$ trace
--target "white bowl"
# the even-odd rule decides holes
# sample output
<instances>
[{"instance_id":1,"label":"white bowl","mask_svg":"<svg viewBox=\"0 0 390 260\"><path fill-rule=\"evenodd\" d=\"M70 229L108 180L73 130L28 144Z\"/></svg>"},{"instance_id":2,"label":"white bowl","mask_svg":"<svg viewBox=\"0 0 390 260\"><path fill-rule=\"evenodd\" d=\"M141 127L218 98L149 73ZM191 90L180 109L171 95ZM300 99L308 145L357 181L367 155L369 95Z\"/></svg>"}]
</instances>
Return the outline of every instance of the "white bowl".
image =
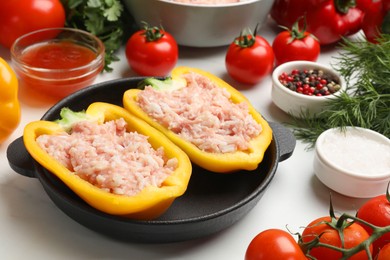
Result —
<instances>
[{"instance_id":1,"label":"white bowl","mask_svg":"<svg viewBox=\"0 0 390 260\"><path fill-rule=\"evenodd\" d=\"M168 32L173 35L179 45L195 47L212 47L228 45L233 42L235 38L239 36L241 31L246 28L250 28L253 32L257 24L261 25L265 22L272 7L274 0L242 0L236 3L212 5L198 4L189 4L174 2L171 0L124 0L125 5L134 18L137 23L142 26L141 22L143 21L153 26L161 26Z\"/></svg>"},{"instance_id":2,"label":"white bowl","mask_svg":"<svg viewBox=\"0 0 390 260\"><path fill-rule=\"evenodd\" d=\"M320 112L324 109L324 105L332 98L337 95L343 90L345 90L346 85L343 79L336 71L329 67L316 62L306 61L290 61L282 64L275 68L272 74L272 85L271 98L274 104L282 110L291 115L299 118L303 116L315 117ZM305 69L320 69L329 74L334 76L340 85L341 89L333 94L326 96L310 96L295 92L282 85L278 78L284 72L289 73L294 69L302 70Z\"/></svg>"},{"instance_id":3,"label":"white bowl","mask_svg":"<svg viewBox=\"0 0 390 260\"><path fill-rule=\"evenodd\" d=\"M344 195L357 198L370 198L386 193L387 186L390 179L390 139L374 131L368 129L357 127L346 127L345 131L338 128L333 128L325 131L318 137L315 147L315 153L313 165L314 171L320 181L333 190Z\"/></svg>"}]
</instances>

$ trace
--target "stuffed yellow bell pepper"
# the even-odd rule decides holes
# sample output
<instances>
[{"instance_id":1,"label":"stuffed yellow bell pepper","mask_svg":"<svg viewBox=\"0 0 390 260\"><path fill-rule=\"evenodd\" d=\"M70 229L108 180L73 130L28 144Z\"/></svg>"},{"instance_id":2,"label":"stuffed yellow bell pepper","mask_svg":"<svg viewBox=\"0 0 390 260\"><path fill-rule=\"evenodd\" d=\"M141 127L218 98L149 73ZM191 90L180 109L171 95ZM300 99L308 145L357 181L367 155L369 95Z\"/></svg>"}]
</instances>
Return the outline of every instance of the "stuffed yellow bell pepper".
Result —
<instances>
[{"instance_id":1,"label":"stuffed yellow bell pepper","mask_svg":"<svg viewBox=\"0 0 390 260\"><path fill-rule=\"evenodd\" d=\"M0 57L0 113L1 117L0 122L0 143L10 136L19 124L21 115L20 107L18 99L18 81L16 76L14 72L7 62Z\"/></svg>"},{"instance_id":2,"label":"stuffed yellow bell pepper","mask_svg":"<svg viewBox=\"0 0 390 260\"><path fill-rule=\"evenodd\" d=\"M109 214L126 216L130 218L146 220L155 218L165 212L174 200L185 192L188 185L192 170L191 162L186 154L161 133L143 121L132 115L122 107L106 103L97 102L90 105L85 112L73 112L67 115L61 111L62 120L58 121L37 121L27 124L24 130L24 144L31 156L41 165L60 179L81 198L93 207ZM135 132L142 135L148 136L148 141L155 150L161 147L164 149L164 155L167 159L176 158L178 163L176 167L173 171L162 183L160 187L152 185L147 186L134 196L120 195L102 189L81 178L62 163L51 156L39 144L37 140L40 135L60 135L69 130L76 121L89 120L102 124L102 123L122 118L127 122L126 132Z\"/></svg>"},{"instance_id":3,"label":"stuffed yellow bell pepper","mask_svg":"<svg viewBox=\"0 0 390 260\"><path fill-rule=\"evenodd\" d=\"M178 131L173 130L154 118L152 114L145 111L140 104L140 92L146 89L131 89L125 92L123 99L123 106L133 114L145 121L163 133L184 151L190 157L191 161L205 169L215 172L222 173L227 173L239 170L254 170L262 160L265 152L270 144L272 139L272 130L269 125L255 109L244 95L221 79L207 72L197 69L185 67L177 67L172 72L171 77L164 80L151 79L147 79L145 85L151 85L155 90L162 91L178 91L189 86L189 82L185 77L187 74L194 73L206 78L218 87L227 90L230 95L229 99L229 103L237 104L246 103L248 110L246 113L251 115L256 123L260 126L261 130L258 134L249 140L248 149L237 149L233 151L221 152L209 151L204 149L198 145L182 137ZM203 95L198 93L198 96Z\"/></svg>"}]
</instances>

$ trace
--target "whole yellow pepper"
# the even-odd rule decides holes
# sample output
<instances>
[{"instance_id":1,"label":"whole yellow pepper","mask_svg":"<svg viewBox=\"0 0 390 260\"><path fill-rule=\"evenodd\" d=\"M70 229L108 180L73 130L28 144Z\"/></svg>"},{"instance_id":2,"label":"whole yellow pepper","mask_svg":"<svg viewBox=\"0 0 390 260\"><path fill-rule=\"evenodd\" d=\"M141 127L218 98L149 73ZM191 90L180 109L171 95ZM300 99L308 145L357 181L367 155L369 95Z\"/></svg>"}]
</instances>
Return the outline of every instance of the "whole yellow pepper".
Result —
<instances>
[{"instance_id":1,"label":"whole yellow pepper","mask_svg":"<svg viewBox=\"0 0 390 260\"><path fill-rule=\"evenodd\" d=\"M186 85L186 81L182 76L188 73L194 72L207 77L219 87L224 88L231 94L231 102L236 103L246 102L249 108L249 112L257 123L261 125L262 129L261 133L250 141L250 149L243 151L239 151L228 153L212 153L201 150L193 144L183 139L178 135L160 124L152 118L140 108L137 102L138 93L143 90L137 89L131 89L126 91L123 98L123 103L125 108L138 117L142 119L163 133L177 145L186 152L186 154L190 157L191 161L205 169L215 172L224 173L233 172L239 170L254 170L262 160L265 152L272 141L272 130L269 125L255 109L250 103L246 97L237 90L221 79L212 74L199 69L184 67L176 67L171 74L171 78L176 86Z\"/></svg>"},{"instance_id":2,"label":"whole yellow pepper","mask_svg":"<svg viewBox=\"0 0 390 260\"><path fill-rule=\"evenodd\" d=\"M18 81L16 75L10 66L5 60L0 57L0 113L1 117L0 121L0 144L4 141L10 136L20 123L21 113L20 106L18 98Z\"/></svg>"},{"instance_id":3,"label":"whole yellow pepper","mask_svg":"<svg viewBox=\"0 0 390 260\"><path fill-rule=\"evenodd\" d=\"M97 102L90 105L86 111L86 115L101 123L117 119L122 118L128 123L127 131L135 131L141 134L149 136L148 141L154 149L163 147L166 158L177 158L178 165L174 172L164 181L161 187L149 186L134 196L117 195L103 190L82 179L48 154L42 149L36 141L37 137L44 134L54 135L66 131L65 127L58 123L49 121L35 121L26 125L24 131L24 143L26 148L32 157L45 168L54 174L79 196L93 207L109 214L126 216L130 218L146 220L156 218L166 211L177 197L182 195L186 191L192 171L192 165L187 155L160 132L150 126L145 122L137 118L121 107L107 103Z\"/></svg>"}]
</instances>

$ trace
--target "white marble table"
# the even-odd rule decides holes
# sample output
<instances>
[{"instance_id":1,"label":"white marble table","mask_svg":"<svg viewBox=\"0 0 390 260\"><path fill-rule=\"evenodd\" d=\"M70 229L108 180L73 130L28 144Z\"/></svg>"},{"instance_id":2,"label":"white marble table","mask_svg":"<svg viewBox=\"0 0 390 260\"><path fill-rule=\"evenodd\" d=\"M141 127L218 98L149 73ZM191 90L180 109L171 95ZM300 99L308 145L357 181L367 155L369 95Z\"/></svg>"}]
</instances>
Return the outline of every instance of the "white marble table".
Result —
<instances>
[{"instance_id":1,"label":"white marble table","mask_svg":"<svg viewBox=\"0 0 390 260\"><path fill-rule=\"evenodd\" d=\"M37 179L24 177L16 173L9 167L6 155L7 145L21 135L25 124L31 121L40 119L43 114L51 105L47 104L36 106L22 100L22 119L20 125L9 139L0 146L0 259L176 259L243 259L247 247L252 238L260 231L271 228L286 229L286 225L293 232L299 231L313 219L328 214L329 194L330 190L315 177L312 166L313 151L306 151L306 145L298 141L293 156L279 164L276 175L262 198L249 214L228 229L212 236L192 241L167 244L140 244L117 241L90 230L71 219L56 207L47 195ZM224 63L226 47L204 49L180 47L179 64L207 70L228 81L241 90L267 119L276 122L285 122L290 118L277 108L270 99L271 87L271 80L269 76L255 86L249 89L231 81L227 76ZM114 72L100 75L97 82L124 77L135 76L127 66L123 48L119 53L121 61L113 64ZM337 211L353 213L366 200L350 198L333 193L334 206ZM329 64L336 53L335 48L324 48L318 62ZM270 23L262 28L260 34L272 42L276 32L274 24ZM9 50L0 47L0 56L9 61Z\"/></svg>"}]
</instances>

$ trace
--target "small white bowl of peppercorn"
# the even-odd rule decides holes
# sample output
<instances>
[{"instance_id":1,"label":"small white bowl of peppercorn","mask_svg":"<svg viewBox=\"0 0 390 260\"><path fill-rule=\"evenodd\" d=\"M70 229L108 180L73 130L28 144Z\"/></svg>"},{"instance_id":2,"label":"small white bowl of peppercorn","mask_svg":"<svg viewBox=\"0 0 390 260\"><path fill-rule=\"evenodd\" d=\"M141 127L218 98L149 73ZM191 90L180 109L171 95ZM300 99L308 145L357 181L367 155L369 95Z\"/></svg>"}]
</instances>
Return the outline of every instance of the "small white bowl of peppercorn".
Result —
<instances>
[{"instance_id":1,"label":"small white bowl of peppercorn","mask_svg":"<svg viewBox=\"0 0 390 260\"><path fill-rule=\"evenodd\" d=\"M298 118L316 117L318 113L325 109L326 104L329 100L342 92L345 88L345 84L341 76L333 69L317 62L305 61L290 61L282 64L275 68L272 75L272 80L273 84L272 88L271 97L274 104L282 110L291 115Z\"/></svg>"}]
</instances>

